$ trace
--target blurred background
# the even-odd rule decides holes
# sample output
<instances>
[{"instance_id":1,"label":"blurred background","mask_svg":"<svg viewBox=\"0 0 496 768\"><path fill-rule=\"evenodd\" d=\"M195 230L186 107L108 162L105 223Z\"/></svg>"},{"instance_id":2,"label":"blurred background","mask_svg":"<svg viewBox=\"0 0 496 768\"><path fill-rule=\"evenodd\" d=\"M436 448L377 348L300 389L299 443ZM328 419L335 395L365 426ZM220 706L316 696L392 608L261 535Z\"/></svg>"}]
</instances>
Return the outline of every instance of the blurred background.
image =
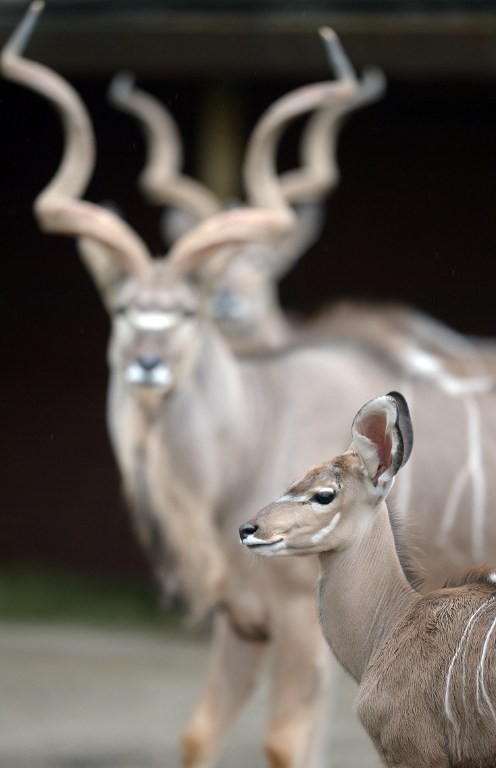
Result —
<instances>
[{"instance_id":1,"label":"blurred background","mask_svg":"<svg viewBox=\"0 0 496 768\"><path fill-rule=\"evenodd\" d=\"M106 88L113 73L124 68L135 71L139 85L163 99L177 119L185 145L186 170L226 197L240 194L240 165L246 140L259 115L275 98L298 85L330 77L322 44L315 31L323 24L334 26L359 73L367 64L382 67L389 82L385 99L352 115L341 135L339 154L342 182L329 199L325 235L280 286L285 306L305 314L340 296L398 299L420 307L467 334L496 335L494 291L496 140L496 12L490 2L414 1L276 2L172 2L89 0L78 2L49 1L27 53L72 81L88 106L97 136L98 160L87 198L96 201L113 199L156 254L163 252L159 229L160 210L144 204L135 183L144 161L144 145L138 124L106 103ZM3 564L65 569L79 574L145 576L147 570L130 529L104 426L108 320L89 277L79 261L73 240L40 234L32 214L33 200L55 171L61 155L62 139L58 117L44 100L22 88L0 80L1 116L2 357L1 402L3 488L0 557ZM5 40L25 9L25 2L0 2L0 39ZM280 168L295 166L299 124L283 138Z\"/></svg>"},{"instance_id":2,"label":"blurred background","mask_svg":"<svg viewBox=\"0 0 496 768\"><path fill-rule=\"evenodd\" d=\"M163 252L159 229L160 210L145 204L135 185L145 157L142 135L135 121L107 105L106 88L116 70L133 70L140 86L164 100L179 123L185 147L186 170L225 197L241 195L240 166L247 137L261 113L274 99L298 85L330 77L318 29L324 23L336 29L357 71L370 64L383 68L389 84L385 99L352 115L342 133L338 149L342 183L329 199L326 226L321 240L285 279L281 287L284 306L306 315L336 298L353 297L399 300L417 306L466 334L496 336L494 255L496 251L496 4L483 0L295 0L238 0L155 2L148 0L50 0L27 52L69 79L83 97L94 123L99 160L86 198L95 201L113 199L156 254ZM105 428L107 316L71 239L47 236L39 232L32 213L32 201L52 176L61 157L62 137L58 117L44 100L22 88L0 80L1 130L0 155L2 365L0 405L2 477L0 551L0 617L4 619L77 618L124 622L160 622L149 571L132 532ZM5 41L26 8L25 2L0 0L0 44ZM295 167L299 123L283 137L280 169Z\"/></svg>"}]
</instances>

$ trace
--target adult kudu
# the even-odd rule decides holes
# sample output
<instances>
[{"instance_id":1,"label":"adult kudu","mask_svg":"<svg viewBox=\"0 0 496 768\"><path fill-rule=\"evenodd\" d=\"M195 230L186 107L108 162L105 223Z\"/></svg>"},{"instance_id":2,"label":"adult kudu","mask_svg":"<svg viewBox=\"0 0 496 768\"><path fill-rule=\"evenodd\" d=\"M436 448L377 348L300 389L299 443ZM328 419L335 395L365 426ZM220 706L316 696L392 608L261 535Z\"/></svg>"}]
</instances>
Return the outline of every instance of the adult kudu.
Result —
<instances>
[{"instance_id":1,"label":"adult kudu","mask_svg":"<svg viewBox=\"0 0 496 768\"><path fill-rule=\"evenodd\" d=\"M372 393L398 387L410 389L418 425L426 424L426 439L419 441L416 460L398 484L396 499L400 511L409 511L410 488L418 475L422 482L415 489L416 514L426 539L425 565L444 571L496 544L496 532L485 514L487 504L496 494L495 480L486 470L494 462L496 424L493 394L451 397L423 382L404 383L393 368L348 346L297 349L259 359L237 360L206 312L212 270L219 269L246 242L276 243L288 236L296 222L271 165L258 169L264 180L256 207L218 213L175 242L166 259L152 259L140 237L111 212L80 199L93 166L92 132L84 107L67 83L45 68L20 56L42 5L36 1L2 52L3 74L41 93L56 105L64 121L66 145L63 160L55 177L35 201L35 213L44 231L74 236L112 318L108 420L114 449L140 536L166 589L179 588L197 615L215 607L213 649L206 684L183 741L184 765L199 768L214 765L227 729L252 688L261 660L272 645L272 698L266 742L269 765L312 768L318 764L323 671L329 660L315 613L313 589L318 572L315 559L270 562L254 569L252 559L239 548L235 527L265 504L291 479L324 454L336 453L348 432L348 416ZM309 86L299 111L321 106L327 94L348 96L350 84L342 82ZM437 412L443 442L428 432L432 412ZM442 447L444 460L441 467L435 463ZM449 489L449 504L440 503Z\"/></svg>"},{"instance_id":2,"label":"adult kudu","mask_svg":"<svg viewBox=\"0 0 496 768\"><path fill-rule=\"evenodd\" d=\"M384 93L385 79L379 70L367 70L361 81L332 31L321 29L329 60L338 80L354 84L347 98L338 93L310 116L302 133L299 148L301 168L283 173L279 177L280 190L296 212L296 224L289 236L275 246L248 242L231 258L223 271L215 275L215 285L209 300L210 313L236 352L242 354L280 347L296 341L345 340L372 346L394 359L408 371L423 375L448 388L465 387L460 377L486 373L489 349L478 349L475 344L431 317L411 307L395 303L369 304L341 300L326 308L307 321L288 317L279 303L277 283L320 236L324 222L324 200L339 184L340 174L337 156L337 145L341 127L353 111L378 99ZM165 242L169 245L197 224L222 210L226 205L211 189L181 172L184 153L179 130L168 108L154 96L136 87L131 73L121 73L114 78L108 91L111 103L137 120L143 131L147 160L137 182L145 197L153 204L166 206L162 218ZM287 107L304 96L305 90L297 89L274 103L262 116L249 137L242 167L247 204L256 204L263 175L257 171L262 164L276 166L279 141L266 142L266 134L275 134L279 139L291 113Z\"/></svg>"}]
</instances>

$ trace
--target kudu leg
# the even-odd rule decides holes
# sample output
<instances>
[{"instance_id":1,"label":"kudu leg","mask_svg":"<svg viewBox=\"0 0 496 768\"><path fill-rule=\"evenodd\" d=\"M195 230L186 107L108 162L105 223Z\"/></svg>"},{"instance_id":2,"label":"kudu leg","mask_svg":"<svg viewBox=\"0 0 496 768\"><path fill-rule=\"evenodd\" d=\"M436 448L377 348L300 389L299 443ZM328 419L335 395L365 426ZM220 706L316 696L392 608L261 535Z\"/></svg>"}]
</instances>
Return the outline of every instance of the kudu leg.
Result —
<instances>
[{"instance_id":1,"label":"kudu leg","mask_svg":"<svg viewBox=\"0 0 496 768\"><path fill-rule=\"evenodd\" d=\"M329 762L325 758L326 753L327 737L329 733L329 698L327 694L330 689L331 681L333 675L336 670L337 663L328 647L324 641L322 651L323 657L321 661L320 680L315 707L315 717L313 726L310 733L306 757L303 764L312 768L320 768Z\"/></svg>"},{"instance_id":2,"label":"kudu leg","mask_svg":"<svg viewBox=\"0 0 496 768\"><path fill-rule=\"evenodd\" d=\"M266 752L270 768L319 768L323 763L325 712L327 705L327 693L331 667L334 663L320 629L313 599L309 598L290 602L291 614L284 617L273 637L274 668L273 681L273 691L266 742Z\"/></svg>"},{"instance_id":3,"label":"kudu leg","mask_svg":"<svg viewBox=\"0 0 496 768\"><path fill-rule=\"evenodd\" d=\"M211 654L204 688L182 741L182 755L184 768L212 768L220 751L226 732L253 688L259 668L267 647L267 643L245 640L234 632L225 614L218 614L215 619Z\"/></svg>"}]
</instances>

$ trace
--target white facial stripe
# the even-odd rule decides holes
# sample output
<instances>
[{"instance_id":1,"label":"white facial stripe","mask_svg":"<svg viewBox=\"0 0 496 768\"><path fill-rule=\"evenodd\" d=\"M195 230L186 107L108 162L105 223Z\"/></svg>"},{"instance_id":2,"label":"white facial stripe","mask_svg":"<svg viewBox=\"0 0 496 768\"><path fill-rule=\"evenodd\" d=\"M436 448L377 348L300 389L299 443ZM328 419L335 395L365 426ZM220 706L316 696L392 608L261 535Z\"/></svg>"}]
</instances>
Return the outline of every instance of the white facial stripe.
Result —
<instances>
[{"instance_id":1,"label":"white facial stripe","mask_svg":"<svg viewBox=\"0 0 496 768\"><path fill-rule=\"evenodd\" d=\"M312 496L318 493L325 493L330 492L335 494L337 493L337 489L335 487L331 486L326 486L316 489L312 492Z\"/></svg>"},{"instance_id":2,"label":"white facial stripe","mask_svg":"<svg viewBox=\"0 0 496 768\"><path fill-rule=\"evenodd\" d=\"M243 539L243 543L246 544L251 545L258 544L262 544L267 545L265 544L271 543L264 540L260 539L255 536L251 533L249 536Z\"/></svg>"},{"instance_id":3,"label":"white facial stripe","mask_svg":"<svg viewBox=\"0 0 496 768\"><path fill-rule=\"evenodd\" d=\"M308 501L309 497L308 495L299 495L297 496L295 495L288 494L278 498L275 503L299 502L303 502Z\"/></svg>"},{"instance_id":4,"label":"white facial stripe","mask_svg":"<svg viewBox=\"0 0 496 768\"><path fill-rule=\"evenodd\" d=\"M318 543L335 529L342 515L338 512L332 519L329 524L313 535L311 539L312 543Z\"/></svg>"},{"instance_id":5,"label":"white facial stripe","mask_svg":"<svg viewBox=\"0 0 496 768\"><path fill-rule=\"evenodd\" d=\"M315 494L323 492L329 492L336 493L336 488L331 486L327 486L316 489L312 489L311 493L303 494L299 495L287 494L278 498L275 503L284 503L291 502L300 503L310 501Z\"/></svg>"},{"instance_id":6,"label":"white facial stripe","mask_svg":"<svg viewBox=\"0 0 496 768\"><path fill-rule=\"evenodd\" d=\"M132 310L129 314L129 320L136 329L148 331L162 331L173 327L179 324L180 320L179 314L172 312L144 311Z\"/></svg>"},{"instance_id":7,"label":"white facial stripe","mask_svg":"<svg viewBox=\"0 0 496 768\"><path fill-rule=\"evenodd\" d=\"M269 553L273 553L285 548L285 542L281 540L278 540L274 542L268 542L264 540L258 538L251 534L249 536L243 539L241 543L250 547L258 545L264 545L262 546L257 546L257 551L262 554L266 552Z\"/></svg>"}]
</instances>

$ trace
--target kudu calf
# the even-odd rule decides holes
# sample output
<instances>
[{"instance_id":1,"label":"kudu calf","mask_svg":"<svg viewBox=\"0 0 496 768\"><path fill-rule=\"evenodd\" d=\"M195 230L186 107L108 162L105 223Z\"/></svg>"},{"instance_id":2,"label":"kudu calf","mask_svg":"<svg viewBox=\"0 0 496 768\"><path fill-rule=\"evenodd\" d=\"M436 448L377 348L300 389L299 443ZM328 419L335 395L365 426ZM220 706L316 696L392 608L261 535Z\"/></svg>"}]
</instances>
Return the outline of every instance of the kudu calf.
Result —
<instances>
[{"instance_id":1,"label":"kudu calf","mask_svg":"<svg viewBox=\"0 0 496 768\"><path fill-rule=\"evenodd\" d=\"M232 527L248 517L251 510L266 503L288 479L341 444L347 431L346 416L371 392L405 384L378 360L343 345L327 349L297 349L261 359L236 359L206 312L212 266L218 268L247 242L277 243L290 233L295 221L271 166L260 168L266 197L255 207L219 213L176 242L166 259L152 259L140 237L110 211L80 199L93 167L93 138L87 114L75 91L52 71L21 57L41 4L36 2L3 50L1 60L4 75L35 90L54 102L64 122L66 146L62 163L54 179L35 201L35 213L44 231L74 236L111 316L112 330L109 348L110 381L108 407L109 429L138 532L166 589L178 588L197 614L216 608L213 648L206 685L183 741L184 765L196 768L213 766L228 727L251 690L265 650L272 645L272 695L266 746L271 767L312 768L317 765L323 670L329 659L314 607L313 588L317 575L317 559L268 562L257 569L240 548ZM427 565L449 566L457 544L467 560L484 545L496 544L492 521L485 521L486 502L496 496L496 478L482 464L494 460L496 422L493 396L452 398L425 385L412 386L419 419L430 426L433 412L439 414L446 437L443 467L435 466L440 445L428 439L419 452L418 515L429 542ZM301 111L322 104L323 94L349 93L348 83L323 83L309 87ZM400 511L409 510L409 490L416 477L407 475L399 490ZM440 524L439 499L452 487L453 492ZM437 546L435 534L441 525L441 547ZM465 504L469 517L455 514ZM481 422L479 408L488 412Z\"/></svg>"},{"instance_id":2,"label":"kudu calf","mask_svg":"<svg viewBox=\"0 0 496 768\"><path fill-rule=\"evenodd\" d=\"M404 554L392 528L393 521L385 501L400 468L408 461L413 443L413 431L406 400L394 392L363 405L352 423L352 445L345 454L312 468L291 486L287 492L240 527L241 542L262 556L319 554L321 569L318 603L322 630L337 659L360 685L355 709L386 766L393 768L494 768L496 761L496 568L472 569L444 588L422 596L409 582L412 573L405 567Z\"/></svg>"}]
</instances>

